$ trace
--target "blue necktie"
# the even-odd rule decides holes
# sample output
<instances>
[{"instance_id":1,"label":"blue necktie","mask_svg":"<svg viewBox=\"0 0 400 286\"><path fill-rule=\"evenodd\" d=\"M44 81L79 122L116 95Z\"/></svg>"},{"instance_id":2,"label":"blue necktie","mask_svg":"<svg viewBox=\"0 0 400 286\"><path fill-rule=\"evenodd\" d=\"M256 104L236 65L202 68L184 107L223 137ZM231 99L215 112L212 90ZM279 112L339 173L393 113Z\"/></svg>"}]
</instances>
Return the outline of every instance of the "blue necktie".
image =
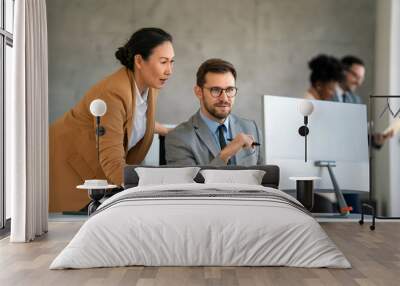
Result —
<instances>
[{"instance_id":1,"label":"blue necktie","mask_svg":"<svg viewBox=\"0 0 400 286\"><path fill-rule=\"evenodd\" d=\"M345 103L346 102L347 94L345 93L342 94L343 102Z\"/></svg>"},{"instance_id":2,"label":"blue necktie","mask_svg":"<svg viewBox=\"0 0 400 286\"><path fill-rule=\"evenodd\" d=\"M224 135L224 125L219 125L218 128L218 133L219 143L222 151L223 147L224 149L226 145L226 143Z\"/></svg>"},{"instance_id":3,"label":"blue necktie","mask_svg":"<svg viewBox=\"0 0 400 286\"><path fill-rule=\"evenodd\" d=\"M224 130L225 126L223 125L219 125L218 128L218 135L219 143L222 151L223 148L225 148L226 144L224 133ZM232 165L232 161L230 158L227 163L227 165Z\"/></svg>"}]
</instances>

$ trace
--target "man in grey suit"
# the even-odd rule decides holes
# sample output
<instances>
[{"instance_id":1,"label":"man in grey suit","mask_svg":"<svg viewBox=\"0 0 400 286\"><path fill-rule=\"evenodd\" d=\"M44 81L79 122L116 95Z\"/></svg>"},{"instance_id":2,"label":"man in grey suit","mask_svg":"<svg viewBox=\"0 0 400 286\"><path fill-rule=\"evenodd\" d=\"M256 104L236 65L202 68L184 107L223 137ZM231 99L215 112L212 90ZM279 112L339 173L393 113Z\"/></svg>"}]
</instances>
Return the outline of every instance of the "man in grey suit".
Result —
<instances>
[{"instance_id":1,"label":"man in grey suit","mask_svg":"<svg viewBox=\"0 0 400 286\"><path fill-rule=\"evenodd\" d=\"M344 71L344 77L340 85L337 89L335 95L331 100L345 103L349 103L362 104L361 97L354 92L363 84L365 76L365 65L363 61L359 58L354 56L349 55L342 58L341 61ZM376 133L372 134L371 139L371 145L376 149L380 149L387 140L393 137L393 132L390 132L386 134L380 133Z\"/></svg>"},{"instance_id":2,"label":"man in grey suit","mask_svg":"<svg viewBox=\"0 0 400 286\"><path fill-rule=\"evenodd\" d=\"M187 121L179 125L173 130L168 133L165 139L166 160L168 165L213 165L218 166L227 165L255 165L263 163L259 145L262 140L262 134L253 120L247 120L231 114L237 92L236 83L236 71L232 64L220 59L209 59L200 66L197 73L197 80L194 92L200 103L200 110Z\"/></svg>"},{"instance_id":3,"label":"man in grey suit","mask_svg":"<svg viewBox=\"0 0 400 286\"><path fill-rule=\"evenodd\" d=\"M337 89L335 94L332 100L340 102L361 104L362 102L361 97L354 92L362 85L365 77L365 66L362 60L354 56L349 55L342 58L341 61L344 71L344 77L340 85Z\"/></svg>"}]
</instances>

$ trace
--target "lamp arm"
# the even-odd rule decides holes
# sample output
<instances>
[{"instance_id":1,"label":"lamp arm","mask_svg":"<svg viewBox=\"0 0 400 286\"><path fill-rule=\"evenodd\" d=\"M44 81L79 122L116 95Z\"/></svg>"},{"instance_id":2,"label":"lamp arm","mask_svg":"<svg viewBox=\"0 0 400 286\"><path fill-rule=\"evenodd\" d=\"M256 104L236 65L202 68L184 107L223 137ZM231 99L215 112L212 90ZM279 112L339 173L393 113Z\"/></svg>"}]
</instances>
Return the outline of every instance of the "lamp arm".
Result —
<instances>
[{"instance_id":1,"label":"lamp arm","mask_svg":"<svg viewBox=\"0 0 400 286\"><path fill-rule=\"evenodd\" d=\"M305 135L305 162L307 162L307 135Z\"/></svg>"},{"instance_id":2,"label":"lamp arm","mask_svg":"<svg viewBox=\"0 0 400 286\"><path fill-rule=\"evenodd\" d=\"M307 143L308 127L307 129L308 121L308 116L304 116L304 123L306 131L305 134L305 162L307 162Z\"/></svg>"},{"instance_id":3,"label":"lamp arm","mask_svg":"<svg viewBox=\"0 0 400 286\"><path fill-rule=\"evenodd\" d=\"M100 116L96 116L96 142L97 156L97 160L100 166L100 158L99 147L100 125Z\"/></svg>"},{"instance_id":4,"label":"lamp arm","mask_svg":"<svg viewBox=\"0 0 400 286\"><path fill-rule=\"evenodd\" d=\"M309 134L309 130L307 126L308 124L308 116L304 116L304 125L299 128L298 132L300 135L305 137L305 162L307 162L307 135Z\"/></svg>"},{"instance_id":5,"label":"lamp arm","mask_svg":"<svg viewBox=\"0 0 400 286\"><path fill-rule=\"evenodd\" d=\"M100 165L100 160L99 143L99 138L105 134L106 130L103 126L100 125L100 116L96 116L96 139L97 157L98 162Z\"/></svg>"}]
</instances>

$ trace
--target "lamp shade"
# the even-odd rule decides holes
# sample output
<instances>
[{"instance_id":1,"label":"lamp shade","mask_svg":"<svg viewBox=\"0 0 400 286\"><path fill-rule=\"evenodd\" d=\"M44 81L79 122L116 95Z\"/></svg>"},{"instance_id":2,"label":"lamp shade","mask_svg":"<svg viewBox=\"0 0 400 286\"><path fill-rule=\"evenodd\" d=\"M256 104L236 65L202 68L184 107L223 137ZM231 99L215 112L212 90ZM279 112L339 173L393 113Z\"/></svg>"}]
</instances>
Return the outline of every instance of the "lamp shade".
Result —
<instances>
[{"instance_id":1,"label":"lamp shade","mask_svg":"<svg viewBox=\"0 0 400 286\"><path fill-rule=\"evenodd\" d=\"M301 101L298 107L300 113L304 116L308 116L313 112L314 108L314 107L311 101L306 100L302 100L304 101Z\"/></svg>"},{"instance_id":2,"label":"lamp shade","mask_svg":"<svg viewBox=\"0 0 400 286\"><path fill-rule=\"evenodd\" d=\"M107 109L107 105L106 104L103 100L99 99L96 99L92 101L90 105L90 111L92 115L97 117L97 116L101 117L102 116L106 113Z\"/></svg>"}]
</instances>

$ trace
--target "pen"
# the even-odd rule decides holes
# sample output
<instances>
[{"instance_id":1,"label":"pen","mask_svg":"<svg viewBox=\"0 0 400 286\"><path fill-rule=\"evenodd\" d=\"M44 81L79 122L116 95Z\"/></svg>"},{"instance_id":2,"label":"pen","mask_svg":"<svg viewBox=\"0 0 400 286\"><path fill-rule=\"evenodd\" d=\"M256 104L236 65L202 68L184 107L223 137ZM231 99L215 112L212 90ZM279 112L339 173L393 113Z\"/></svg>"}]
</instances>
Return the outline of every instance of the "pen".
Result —
<instances>
[{"instance_id":1,"label":"pen","mask_svg":"<svg viewBox=\"0 0 400 286\"><path fill-rule=\"evenodd\" d=\"M253 146L260 146L261 144L257 142L253 142L252 145ZM231 138L226 139L229 141L230 141L234 140Z\"/></svg>"}]
</instances>

